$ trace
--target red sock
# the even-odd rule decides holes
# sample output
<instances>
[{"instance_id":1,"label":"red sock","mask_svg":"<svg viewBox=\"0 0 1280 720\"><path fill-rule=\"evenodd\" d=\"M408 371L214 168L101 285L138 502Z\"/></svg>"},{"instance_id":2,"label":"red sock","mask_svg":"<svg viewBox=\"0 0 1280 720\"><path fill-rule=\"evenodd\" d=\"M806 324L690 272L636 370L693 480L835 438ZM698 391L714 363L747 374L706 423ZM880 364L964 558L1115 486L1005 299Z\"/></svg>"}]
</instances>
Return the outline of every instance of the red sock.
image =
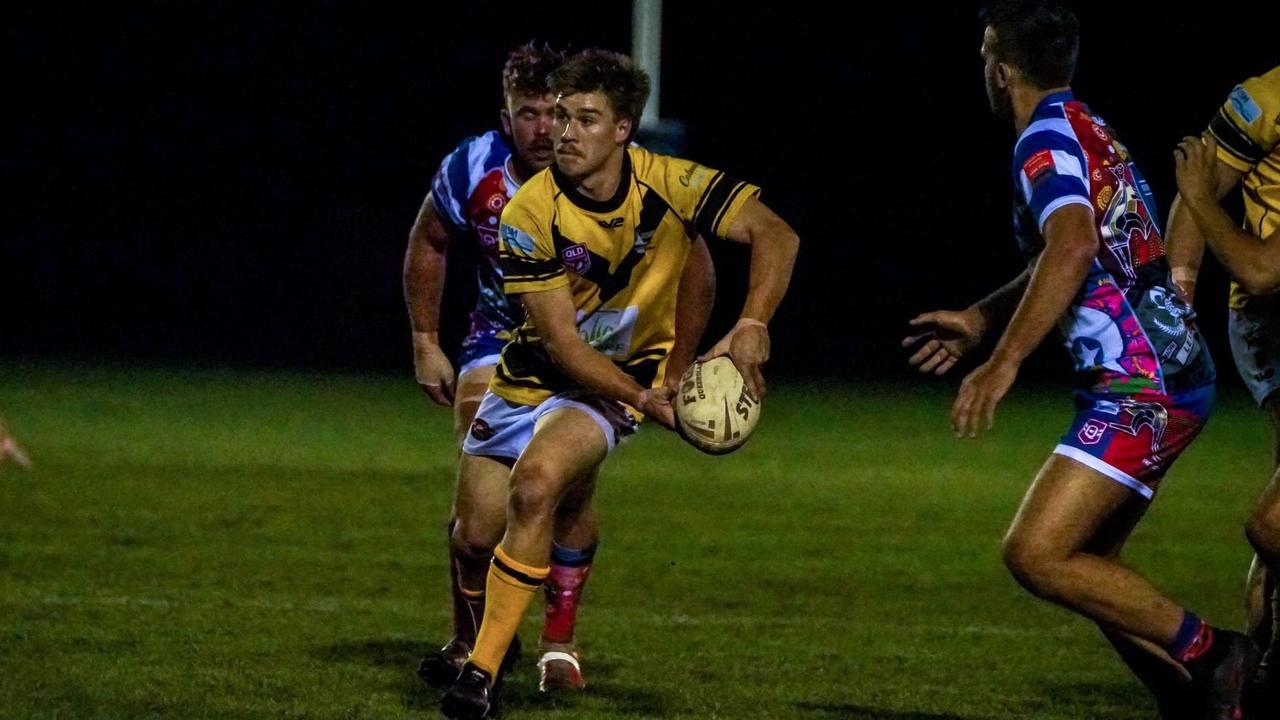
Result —
<instances>
[{"instance_id":1,"label":"red sock","mask_svg":"<svg viewBox=\"0 0 1280 720\"><path fill-rule=\"evenodd\" d=\"M578 610L584 586L590 574L592 560L596 548L595 544L584 550L575 550L554 545L549 575L545 583L546 603L544 628L542 638L544 643L567 645L573 642Z\"/></svg>"}]
</instances>

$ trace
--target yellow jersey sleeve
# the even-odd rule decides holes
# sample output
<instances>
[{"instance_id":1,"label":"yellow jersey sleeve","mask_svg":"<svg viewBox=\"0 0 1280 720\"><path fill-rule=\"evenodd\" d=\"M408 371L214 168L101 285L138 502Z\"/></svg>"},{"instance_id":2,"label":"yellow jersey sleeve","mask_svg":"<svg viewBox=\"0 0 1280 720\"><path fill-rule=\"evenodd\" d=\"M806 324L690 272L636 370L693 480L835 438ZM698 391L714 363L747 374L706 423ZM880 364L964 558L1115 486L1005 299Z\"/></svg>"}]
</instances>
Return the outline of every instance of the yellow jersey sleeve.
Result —
<instances>
[{"instance_id":1,"label":"yellow jersey sleeve","mask_svg":"<svg viewBox=\"0 0 1280 720\"><path fill-rule=\"evenodd\" d=\"M1234 88L1211 122L1208 130L1218 143L1218 159L1234 169L1247 173L1272 151L1280 141L1280 66L1263 75L1249 79Z\"/></svg>"},{"instance_id":2,"label":"yellow jersey sleeve","mask_svg":"<svg viewBox=\"0 0 1280 720\"><path fill-rule=\"evenodd\" d=\"M567 285L569 281L562 261L556 251L552 234L550 218L540 217L532 211L532 204L518 192L516 197L505 207L501 216L498 251L500 267L503 273L503 291L509 295L550 290ZM552 211L548 203L546 212Z\"/></svg>"},{"instance_id":3,"label":"yellow jersey sleeve","mask_svg":"<svg viewBox=\"0 0 1280 720\"><path fill-rule=\"evenodd\" d=\"M749 199L759 195L760 188L724 173L685 159L650 154L647 159L653 165L641 174L645 181L654 183L658 191L671 205L672 210L684 221L691 224L705 237L724 237L736 216Z\"/></svg>"}]
</instances>

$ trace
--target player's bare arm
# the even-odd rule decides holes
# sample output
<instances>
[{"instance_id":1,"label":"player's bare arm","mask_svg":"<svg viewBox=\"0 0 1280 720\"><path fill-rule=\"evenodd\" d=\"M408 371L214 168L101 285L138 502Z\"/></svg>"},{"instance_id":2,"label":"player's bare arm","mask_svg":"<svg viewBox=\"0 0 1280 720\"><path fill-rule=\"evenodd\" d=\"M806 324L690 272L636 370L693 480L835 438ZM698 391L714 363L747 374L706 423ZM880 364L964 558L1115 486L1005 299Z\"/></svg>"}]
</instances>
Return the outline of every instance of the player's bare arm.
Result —
<instances>
[{"instance_id":1,"label":"player's bare arm","mask_svg":"<svg viewBox=\"0 0 1280 720\"><path fill-rule=\"evenodd\" d=\"M432 197L429 193L421 207L410 233L403 266L403 286L405 299L411 321L416 379L426 394L439 405L448 406L453 402L455 379L454 369L440 346L438 336L440 303L445 279L447 250L450 237L436 211Z\"/></svg>"},{"instance_id":2,"label":"player's bare arm","mask_svg":"<svg viewBox=\"0 0 1280 720\"><path fill-rule=\"evenodd\" d=\"M1081 287L1097 254L1100 242L1091 209L1081 205L1066 205L1049 216L1044 228L1045 247L1032 270L1027 288L1011 320L988 361L974 370L964 379L952 409L952 428L958 437L976 437L983 426L988 430L993 427L996 406L1012 385L1022 362L1040 343L1062 316Z\"/></svg>"},{"instance_id":3,"label":"player's bare arm","mask_svg":"<svg viewBox=\"0 0 1280 720\"><path fill-rule=\"evenodd\" d=\"M761 368L769 358L770 342L767 326L787 290L798 250L799 237L786 222L756 198L751 198L742 207L725 235L726 239L751 246L751 251L748 292L739 321L721 341L701 358L706 359L726 354L731 358L746 382L748 390L755 398L762 399L767 391Z\"/></svg>"},{"instance_id":4,"label":"player's bare arm","mask_svg":"<svg viewBox=\"0 0 1280 720\"><path fill-rule=\"evenodd\" d=\"M678 288L674 344L667 362L665 384L674 390L684 372L693 361L700 340L706 328L716 295L716 276L713 262L705 241L697 236L691 246Z\"/></svg>"},{"instance_id":5,"label":"player's bare arm","mask_svg":"<svg viewBox=\"0 0 1280 720\"><path fill-rule=\"evenodd\" d=\"M1196 137L1186 137L1174 152L1177 182L1180 196L1201 235L1222 263L1246 292L1252 295L1268 295L1280 291L1280 231L1266 238L1260 238L1236 226L1218 201L1225 192L1218 192L1224 182L1220 177L1229 174L1218 168L1225 166L1217 159L1217 142L1211 135L1203 139ZM1238 181L1240 173L1226 168Z\"/></svg>"},{"instance_id":6,"label":"player's bare arm","mask_svg":"<svg viewBox=\"0 0 1280 720\"><path fill-rule=\"evenodd\" d=\"M1013 280L971 306L960 311L935 311L921 314L908 322L915 334L904 337L901 345L905 348L924 342L909 359L909 363L923 373L945 374L961 359L979 345L992 327L1006 323L1029 283L1032 271L1029 267Z\"/></svg>"},{"instance_id":7,"label":"player's bare arm","mask_svg":"<svg viewBox=\"0 0 1280 720\"><path fill-rule=\"evenodd\" d=\"M1189 302L1193 301L1204 250L1205 240L1184 198L1179 194L1172 203L1165 239L1166 253L1170 266L1173 279ZM1213 171L1214 196L1219 201L1240 183L1242 173L1220 161L1215 161Z\"/></svg>"},{"instance_id":8,"label":"player's bare arm","mask_svg":"<svg viewBox=\"0 0 1280 720\"><path fill-rule=\"evenodd\" d=\"M575 321L575 308L571 292L566 285L548 290L521 294L526 312L536 328L550 357L558 367L583 387L596 394L628 404L669 428L674 428L674 413L669 401L672 394L670 388L645 388L615 365L610 359L586 343L579 334Z\"/></svg>"}]
</instances>

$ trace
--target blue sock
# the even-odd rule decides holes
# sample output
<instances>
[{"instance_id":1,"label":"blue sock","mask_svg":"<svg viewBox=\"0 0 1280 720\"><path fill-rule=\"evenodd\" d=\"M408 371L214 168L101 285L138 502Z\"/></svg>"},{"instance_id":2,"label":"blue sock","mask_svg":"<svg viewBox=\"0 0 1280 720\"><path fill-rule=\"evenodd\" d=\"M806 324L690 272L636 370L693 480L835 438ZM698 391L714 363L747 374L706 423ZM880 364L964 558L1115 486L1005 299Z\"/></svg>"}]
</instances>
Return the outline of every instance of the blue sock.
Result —
<instances>
[{"instance_id":1,"label":"blue sock","mask_svg":"<svg viewBox=\"0 0 1280 720\"><path fill-rule=\"evenodd\" d=\"M551 556L551 564L569 567L577 567L591 563L598 546L598 541L583 549L576 549L564 547L553 542Z\"/></svg>"},{"instance_id":2,"label":"blue sock","mask_svg":"<svg viewBox=\"0 0 1280 720\"><path fill-rule=\"evenodd\" d=\"M1175 639L1167 648L1171 656L1180 663L1184 663L1199 657L1212 645L1213 637L1211 628L1192 612L1186 611Z\"/></svg>"}]
</instances>

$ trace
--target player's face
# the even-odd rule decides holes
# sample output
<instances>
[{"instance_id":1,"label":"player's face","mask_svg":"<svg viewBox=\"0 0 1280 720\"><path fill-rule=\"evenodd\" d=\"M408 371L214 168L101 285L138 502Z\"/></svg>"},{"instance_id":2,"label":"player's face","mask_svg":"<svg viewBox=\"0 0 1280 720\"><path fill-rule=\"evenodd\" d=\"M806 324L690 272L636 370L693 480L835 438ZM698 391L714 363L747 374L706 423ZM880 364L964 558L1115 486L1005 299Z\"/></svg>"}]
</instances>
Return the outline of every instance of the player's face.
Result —
<instances>
[{"instance_id":1,"label":"player's face","mask_svg":"<svg viewBox=\"0 0 1280 720\"><path fill-rule=\"evenodd\" d=\"M982 47L980 52L984 62L984 79L990 107L993 113L1002 119L1012 119L1012 105L1008 89L1006 74L1008 70L997 61L994 51L996 36L995 29L989 26L985 29Z\"/></svg>"},{"instance_id":2,"label":"player's face","mask_svg":"<svg viewBox=\"0 0 1280 720\"><path fill-rule=\"evenodd\" d=\"M559 170L569 177L578 178L586 177L599 170L613 154L622 151L630 134L631 119L617 120L607 98L597 90L590 93L579 93L557 97L555 116L556 139L555 146L556 162Z\"/></svg>"},{"instance_id":3,"label":"player's face","mask_svg":"<svg viewBox=\"0 0 1280 720\"><path fill-rule=\"evenodd\" d=\"M540 96L518 96L508 97L502 115L504 129L513 142L514 151L519 161L533 172L539 171L550 165L554 158L554 147L553 138L555 98L548 93Z\"/></svg>"}]
</instances>

